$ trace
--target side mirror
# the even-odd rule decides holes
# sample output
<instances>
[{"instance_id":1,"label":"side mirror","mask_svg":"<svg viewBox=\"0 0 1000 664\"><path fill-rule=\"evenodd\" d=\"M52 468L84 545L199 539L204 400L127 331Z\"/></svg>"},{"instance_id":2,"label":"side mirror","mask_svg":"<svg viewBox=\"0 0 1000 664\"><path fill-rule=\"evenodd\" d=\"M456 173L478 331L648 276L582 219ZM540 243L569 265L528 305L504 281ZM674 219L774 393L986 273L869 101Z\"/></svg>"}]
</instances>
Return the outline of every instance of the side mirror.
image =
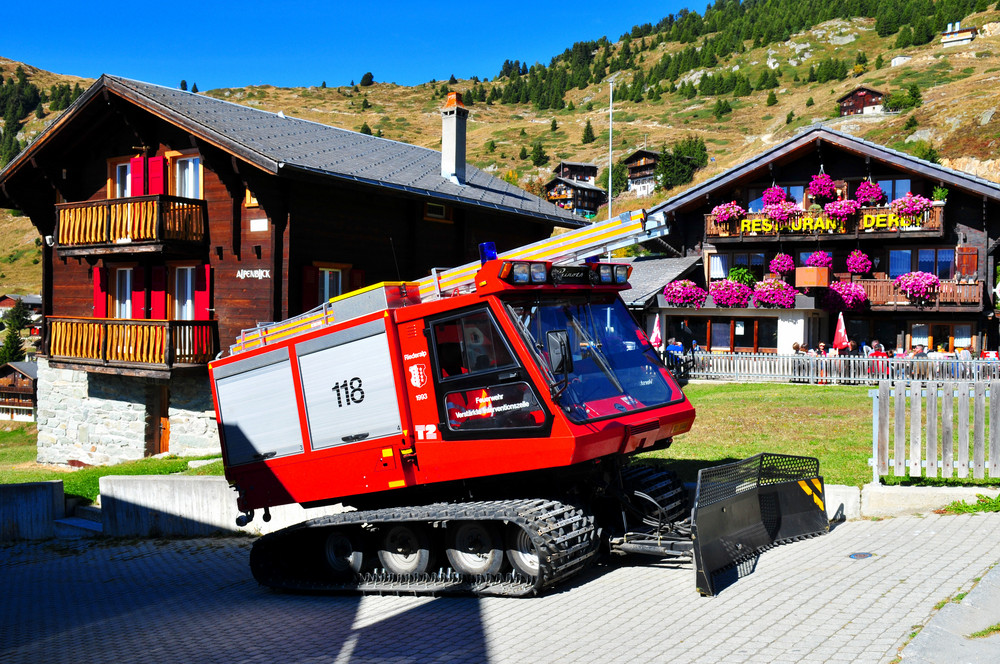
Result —
<instances>
[{"instance_id":1,"label":"side mirror","mask_svg":"<svg viewBox=\"0 0 1000 664\"><path fill-rule=\"evenodd\" d=\"M566 330L554 330L547 332L546 337L548 352L549 364L553 374L570 374L573 370L573 363L572 356L569 349L569 338Z\"/></svg>"}]
</instances>

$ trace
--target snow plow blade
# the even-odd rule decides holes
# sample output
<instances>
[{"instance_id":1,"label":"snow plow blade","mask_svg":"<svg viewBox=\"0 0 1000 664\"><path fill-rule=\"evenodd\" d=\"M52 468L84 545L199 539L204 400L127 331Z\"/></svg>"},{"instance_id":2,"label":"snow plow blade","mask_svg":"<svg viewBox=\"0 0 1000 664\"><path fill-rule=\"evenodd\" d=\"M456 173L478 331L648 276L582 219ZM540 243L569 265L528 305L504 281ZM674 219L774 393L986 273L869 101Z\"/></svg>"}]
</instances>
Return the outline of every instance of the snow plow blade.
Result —
<instances>
[{"instance_id":1,"label":"snow plow blade","mask_svg":"<svg viewBox=\"0 0 1000 664\"><path fill-rule=\"evenodd\" d=\"M713 595L740 576L739 566L756 558L761 552L778 544L827 533L829 529L829 520L826 513L824 487L817 458L764 453L740 461L700 470L692 517L692 528L697 588L702 595Z\"/></svg>"}]
</instances>

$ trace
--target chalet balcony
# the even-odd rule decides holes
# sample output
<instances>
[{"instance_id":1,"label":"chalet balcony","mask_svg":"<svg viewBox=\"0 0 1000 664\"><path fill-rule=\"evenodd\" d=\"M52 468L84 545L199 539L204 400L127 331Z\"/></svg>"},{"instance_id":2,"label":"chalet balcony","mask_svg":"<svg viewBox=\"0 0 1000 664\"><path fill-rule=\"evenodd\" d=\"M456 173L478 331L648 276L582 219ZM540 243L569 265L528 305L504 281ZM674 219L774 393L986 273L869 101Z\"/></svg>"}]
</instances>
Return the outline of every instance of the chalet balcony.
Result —
<instances>
[{"instance_id":1,"label":"chalet balcony","mask_svg":"<svg viewBox=\"0 0 1000 664\"><path fill-rule=\"evenodd\" d=\"M908 237L942 237L944 226L943 206L934 206L930 210L913 217L897 217L889 207L865 207L844 220L829 217L822 211L802 210L786 221L774 221L762 212L750 212L741 220L718 221L715 214L705 214L705 236L712 241L772 241L777 237L787 238L824 236L830 239L878 239Z\"/></svg>"},{"instance_id":2,"label":"chalet balcony","mask_svg":"<svg viewBox=\"0 0 1000 664\"><path fill-rule=\"evenodd\" d=\"M189 199L163 195L155 195L59 204L56 206L58 217L57 233L54 246L59 257L74 256L152 252L161 252L168 248L177 249L198 250L207 245L207 203L203 200Z\"/></svg>"},{"instance_id":3,"label":"chalet balcony","mask_svg":"<svg viewBox=\"0 0 1000 664\"><path fill-rule=\"evenodd\" d=\"M860 279L854 281L864 288L872 311L920 310L925 311L981 311L984 303L984 281L961 282L950 280L941 280L938 290L925 302L912 301L897 289L892 279Z\"/></svg>"},{"instance_id":4,"label":"chalet balcony","mask_svg":"<svg viewBox=\"0 0 1000 664\"><path fill-rule=\"evenodd\" d=\"M48 317L48 355L51 366L94 372L160 378L168 378L176 371L204 368L219 351L217 322L212 321L108 319Z\"/></svg>"}]
</instances>

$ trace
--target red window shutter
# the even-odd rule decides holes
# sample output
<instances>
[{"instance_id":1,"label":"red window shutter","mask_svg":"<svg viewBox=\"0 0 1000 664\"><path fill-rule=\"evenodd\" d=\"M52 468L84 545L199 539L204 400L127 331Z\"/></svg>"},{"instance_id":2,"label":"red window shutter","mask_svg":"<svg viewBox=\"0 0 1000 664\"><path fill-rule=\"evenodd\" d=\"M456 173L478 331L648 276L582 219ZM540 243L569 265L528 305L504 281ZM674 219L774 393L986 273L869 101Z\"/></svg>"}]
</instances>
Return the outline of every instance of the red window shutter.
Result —
<instances>
[{"instance_id":1,"label":"red window shutter","mask_svg":"<svg viewBox=\"0 0 1000 664\"><path fill-rule=\"evenodd\" d=\"M147 317L145 307L146 302L145 293L146 295L145 286L144 269L141 265L133 268L132 279L132 294L131 313L133 319L144 319Z\"/></svg>"},{"instance_id":2,"label":"red window shutter","mask_svg":"<svg viewBox=\"0 0 1000 664\"><path fill-rule=\"evenodd\" d=\"M362 269L350 269L348 277L348 285L347 292L363 288L365 284L365 271Z\"/></svg>"},{"instance_id":3,"label":"red window shutter","mask_svg":"<svg viewBox=\"0 0 1000 664\"><path fill-rule=\"evenodd\" d=\"M976 247L966 246L956 247L956 272L965 276L974 276L978 274L978 251Z\"/></svg>"},{"instance_id":4,"label":"red window shutter","mask_svg":"<svg viewBox=\"0 0 1000 664\"><path fill-rule=\"evenodd\" d=\"M147 162L148 177L147 195L163 195L167 194L166 186L167 182L166 160L163 156L149 158Z\"/></svg>"},{"instance_id":5,"label":"red window shutter","mask_svg":"<svg viewBox=\"0 0 1000 664\"><path fill-rule=\"evenodd\" d=\"M130 160L130 196L142 196L146 194L145 175L145 169L146 161L144 157L135 157Z\"/></svg>"},{"instance_id":6,"label":"red window shutter","mask_svg":"<svg viewBox=\"0 0 1000 664\"><path fill-rule=\"evenodd\" d=\"M211 267L208 263L195 269L195 275L194 300L195 316L195 320L210 320L211 286Z\"/></svg>"},{"instance_id":7,"label":"red window shutter","mask_svg":"<svg viewBox=\"0 0 1000 664\"><path fill-rule=\"evenodd\" d=\"M167 275L167 268L164 266L152 266L151 271L150 308L150 319L162 320L167 318L166 305Z\"/></svg>"},{"instance_id":8,"label":"red window shutter","mask_svg":"<svg viewBox=\"0 0 1000 664\"><path fill-rule=\"evenodd\" d=\"M302 285L302 311L307 311L318 305L319 295L319 289L318 285L319 277L319 268L311 265L303 266Z\"/></svg>"},{"instance_id":9,"label":"red window shutter","mask_svg":"<svg viewBox=\"0 0 1000 664\"><path fill-rule=\"evenodd\" d=\"M107 318L107 268L94 266L92 270L93 278L93 316L96 318Z\"/></svg>"}]
</instances>

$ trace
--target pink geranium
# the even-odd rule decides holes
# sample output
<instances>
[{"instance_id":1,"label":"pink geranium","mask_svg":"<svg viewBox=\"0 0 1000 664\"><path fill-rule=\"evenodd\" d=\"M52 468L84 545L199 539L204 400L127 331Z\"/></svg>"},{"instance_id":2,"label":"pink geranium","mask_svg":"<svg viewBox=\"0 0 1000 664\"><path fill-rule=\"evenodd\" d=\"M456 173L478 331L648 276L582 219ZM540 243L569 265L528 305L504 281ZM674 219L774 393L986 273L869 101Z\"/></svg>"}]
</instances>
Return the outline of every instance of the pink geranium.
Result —
<instances>
[{"instance_id":1,"label":"pink geranium","mask_svg":"<svg viewBox=\"0 0 1000 664\"><path fill-rule=\"evenodd\" d=\"M794 307L797 290L789 284L781 280L775 279L767 279L757 283L754 288L753 299L754 306L760 308L790 308Z\"/></svg>"},{"instance_id":2,"label":"pink geranium","mask_svg":"<svg viewBox=\"0 0 1000 664\"><path fill-rule=\"evenodd\" d=\"M863 205L874 206L884 202L886 197L884 192L879 185L866 179L859 184L855 193L855 199Z\"/></svg>"},{"instance_id":3,"label":"pink geranium","mask_svg":"<svg viewBox=\"0 0 1000 664\"><path fill-rule=\"evenodd\" d=\"M920 195L913 195L912 192L907 192L905 196L892 201L890 205L892 212L898 216L912 217L921 215L932 207L931 200Z\"/></svg>"},{"instance_id":4,"label":"pink geranium","mask_svg":"<svg viewBox=\"0 0 1000 664\"><path fill-rule=\"evenodd\" d=\"M919 271L902 274L895 279L894 283L901 293L905 295L908 299L912 299L920 301L929 300L940 284L940 279L935 275L927 272Z\"/></svg>"},{"instance_id":5,"label":"pink geranium","mask_svg":"<svg viewBox=\"0 0 1000 664\"><path fill-rule=\"evenodd\" d=\"M859 249L855 249L848 255L846 262L846 266L849 272L853 274L865 274L871 271L872 267L872 263L869 257Z\"/></svg>"},{"instance_id":6,"label":"pink geranium","mask_svg":"<svg viewBox=\"0 0 1000 664\"><path fill-rule=\"evenodd\" d=\"M800 212L796 204L790 201L785 201L764 206L763 213L771 220L777 222L786 222Z\"/></svg>"},{"instance_id":7,"label":"pink geranium","mask_svg":"<svg viewBox=\"0 0 1000 664\"><path fill-rule=\"evenodd\" d=\"M716 306L726 308L746 308L751 298L752 292L749 286L729 279L724 279L715 281L710 284L709 292Z\"/></svg>"},{"instance_id":8,"label":"pink geranium","mask_svg":"<svg viewBox=\"0 0 1000 664\"><path fill-rule=\"evenodd\" d=\"M779 253L769 262L769 268L770 272L778 274L784 274L792 272L795 268L794 263L794 259L790 255L783 253Z\"/></svg>"},{"instance_id":9,"label":"pink geranium","mask_svg":"<svg viewBox=\"0 0 1000 664\"><path fill-rule=\"evenodd\" d=\"M813 176L808 188L810 194L817 198L831 200L836 198L836 187L831 177L825 173L821 173Z\"/></svg>"},{"instance_id":10,"label":"pink geranium","mask_svg":"<svg viewBox=\"0 0 1000 664\"><path fill-rule=\"evenodd\" d=\"M843 221L856 212L861 206L857 201L850 199L844 199L827 203L824 207L824 211L829 217Z\"/></svg>"},{"instance_id":11,"label":"pink geranium","mask_svg":"<svg viewBox=\"0 0 1000 664\"><path fill-rule=\"evenodd\" d=\"M716 222L723 223L733 221L737 221L746 216L746 210L734 201L713 207L712 213L716 218Z\"/></svg>"},{"instance_id":12,"label":"pink geranium","mask_svg":"<svg viewBox=\"0 0 1000 664\"><path fill-rule=\"evenodd\" d=\"M863 287L859 284L843 281L838 281L831 284L827 292L824 303L826 308L835 311L845 311L856 310L862 308L868 300L867 295Z\"/></svg>"},{"instance_id":13,"label":"pink geranium","mask_svg":"<svg viewBox=\"0 0 1000 664\"><path fill-rule=\"evenodd\" d=\"M773 186L766 189L763 193L762 200L765 205L770 205L782 203L786 201L787 197L786 191L783 187Z\"/></svg>"},{"instance_id":14,"label":"pink geranium","mask_svg":"<svg viewBox=\"0 0 1000 664\"><path fill-rule=\"evenodd\" d=\"M821 250L820 251L816 251L809 256L806 261L806 266L813 267L828 268L832 267L832 258L830 254Z\"/></svg>"},{"instance_id":15,"label":"pink geranium","mask_svg":"<svg viewBox=\"0 0 1000 664\"><path fill-rule=\"evenodd\" d=\"M697 308L701 308L705 303L708 293L703 289L694 284L692 280L676 280L667 284L664 288L663 293L665 301L676 306L687 306Z\"/></svg>"}]
</instances>

